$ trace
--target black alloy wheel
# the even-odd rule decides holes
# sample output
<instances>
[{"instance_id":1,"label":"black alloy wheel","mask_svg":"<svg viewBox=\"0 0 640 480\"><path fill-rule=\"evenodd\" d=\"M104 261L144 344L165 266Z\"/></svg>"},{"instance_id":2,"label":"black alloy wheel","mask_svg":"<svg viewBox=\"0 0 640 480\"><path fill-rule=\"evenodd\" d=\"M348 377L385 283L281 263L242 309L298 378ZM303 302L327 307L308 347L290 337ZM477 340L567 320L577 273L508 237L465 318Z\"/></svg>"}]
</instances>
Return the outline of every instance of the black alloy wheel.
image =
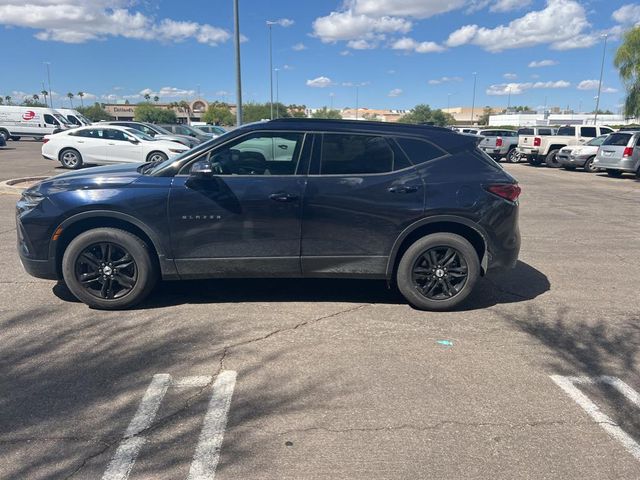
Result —
<instances>
[{"instance_id":1,"label":"black alloy wheel","mask_svg":"<svg viewBox=\"0 0 640 480\"><path fill-rule=\"evenodd\" d=\"M415 262L412 271L412 279L415 287L420 294L431 300L445 300L450 299L459 294L466 284L468 276L468 266L463 256L456 249L446 246L432 248L424 252Z\"/></svg>"},{"instance_id":2,"label":"black alloy wheel","mask_svg":"<svg viewBox=\"0 0 640 480\"><path fill-rule=\"evenodd\" d=\"M86 247L78 257L75 264L75 278L92 296L103 299L114 299L121 298L131 292L136 284L138 276L138 270L136 262L129 252L122 246L109 242L102 242Z\"/></svg>"}]
</instances>

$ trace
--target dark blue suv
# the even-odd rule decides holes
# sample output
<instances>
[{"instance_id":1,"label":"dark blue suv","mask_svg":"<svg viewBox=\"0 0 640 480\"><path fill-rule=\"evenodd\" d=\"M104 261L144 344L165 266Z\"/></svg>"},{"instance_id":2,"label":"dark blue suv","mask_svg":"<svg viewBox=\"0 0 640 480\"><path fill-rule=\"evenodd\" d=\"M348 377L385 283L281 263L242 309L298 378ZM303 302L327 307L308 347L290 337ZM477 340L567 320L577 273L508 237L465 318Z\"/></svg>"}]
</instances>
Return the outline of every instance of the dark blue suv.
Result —
<instances>
[{"instance_id":1,"label":"dark blue suv","mask_svg":"<svg viewBox=\"0 0 640 480\"><path fill-rule=\"evenodd\" d=\"M436 127L357 121L283 119L244 126L164 162L92 168L53 177L25 191L17 206L18 251L26 271L37 277L63 280L76 297L92 307L107 309L127 308L146 298L159 278L167 280L231 277L336 277L388 279L417 309L448 310L463 301L490 267L514 267L519 253L518 205L519 187L515 179L477 148L477 138Z\"/></svg>"}]
</instances>

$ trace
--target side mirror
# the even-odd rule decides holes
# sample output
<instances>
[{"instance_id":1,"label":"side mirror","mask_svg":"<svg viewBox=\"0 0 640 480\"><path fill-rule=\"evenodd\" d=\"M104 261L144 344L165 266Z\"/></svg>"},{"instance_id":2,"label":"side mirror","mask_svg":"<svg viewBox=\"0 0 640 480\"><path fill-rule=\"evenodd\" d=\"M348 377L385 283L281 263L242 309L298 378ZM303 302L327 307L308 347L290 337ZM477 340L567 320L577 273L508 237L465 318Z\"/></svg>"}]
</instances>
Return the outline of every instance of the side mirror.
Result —
<instances>
[{"instance_id":1,"label":"side mirror","mask_svg":"<svg viewBox=\"0 0 640 480\"><path fill-rule=\"evenodd\" d=\"M130 143L134 144L138 144L139 142L140 141L136 138L132 136L128 136L127 138Z\"/></svg>"},{"instance_id":2,"label":"side mirror","mask_svg":"<svg viewBox=\"0 0 640 480\"><path fill-rule=\"evenodd\" d=\"M198 177L211 176L213 172L210 162L207 160L201 160L195 162L191 167L190 171L190 175Z\"/></svg>"}]
</instances>

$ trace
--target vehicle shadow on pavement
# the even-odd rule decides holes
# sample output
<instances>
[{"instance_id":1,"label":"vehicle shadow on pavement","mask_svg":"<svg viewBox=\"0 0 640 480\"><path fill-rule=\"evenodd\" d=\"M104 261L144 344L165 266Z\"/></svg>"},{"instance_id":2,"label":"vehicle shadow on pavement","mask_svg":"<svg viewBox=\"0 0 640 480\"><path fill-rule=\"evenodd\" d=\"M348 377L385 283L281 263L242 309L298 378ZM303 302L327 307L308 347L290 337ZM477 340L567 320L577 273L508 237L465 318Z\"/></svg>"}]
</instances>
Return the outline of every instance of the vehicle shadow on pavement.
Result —
<instances>
[{"instance_id":1,"label":"vehicle shadow on pavement","mask_svg":"<svg viewBox=\"0 0 640 480\"><path fill-rule=\"evenodd\" d=\"M388 288L386 281L379 280L327 279L272 279L225 279L171 282L162 282L150 297L137 308L144 310L186 304L258 302L338 302L388 304L406 304L405 300L395 287ZM519 261L514 269L489 272L488 276L479 279L476 289L456 310L463 311L482 309L499 304L515 303L533 299L549 290L550 283L544 274L528 264ZM58 283L53 290L54 294L65 301L77 301L64 285Z\"/></svg>"},{"instance_id":2,"label":"vehicle shadow on pavement","mask_svg":"<svg viewBox=\"0 0 640 480\"><path fill-rule=\"evenodd\" d=\"M534 305L527 305L523 312L513 314L501 313L505 320L538 341L548 349L550 355L545 358L543 367L550 374L568 376L586 376L590 377L611 376L618 377L637 391L640 391L640 373L637 368L640 357L640 314L620 322L589 321L581 319L581 314L572 312L569 307L560 307L553 314ZM616 423L627 433L640 443L640 417L638 407L634 405L617 390L605 383L593 385L583 385L577 386ZM559 396L564 394L558 389Z\"/></svg>"},{"instance_id":3,"label":"vehicle shadow on pavement","mask_svg":"<svg viewBox=\"0 0 640 480\"><path fill-rule=\"evenodd\" d=\"M257 356L260 362L249 362L237 372L243 387L237 386L218 471L252 457L244 442L249 430L257 428L272 415L312 408L328 410L333 395L346 395L350 389L333 384L334 367L327 366L327 378L295 379L295 372L263 372L274 362L303 357L308 344L287 346L264 354L259 343L242 333L228 334L229 327L223 320L207 324L206 332L188 323L159 326L157 318L142 320L135 313L105 312L70 315L64 305L14 313L2 319L3 331L12 333L3 336L0 358L0 478L20 479L101 478L154 374L169 373L175 378L191 375L212 375L214 381L219 369L230 368L221 361L231 362L237 352L231 345L242 345L242 355ZM212 391L209 384L206 388L179 389L170 388L151 427L143 432L149 446L144 446L132 471L132 478L186 478ZM38 326L38 336L33 334L34 321Z\"/></svg>"}]
</instances>

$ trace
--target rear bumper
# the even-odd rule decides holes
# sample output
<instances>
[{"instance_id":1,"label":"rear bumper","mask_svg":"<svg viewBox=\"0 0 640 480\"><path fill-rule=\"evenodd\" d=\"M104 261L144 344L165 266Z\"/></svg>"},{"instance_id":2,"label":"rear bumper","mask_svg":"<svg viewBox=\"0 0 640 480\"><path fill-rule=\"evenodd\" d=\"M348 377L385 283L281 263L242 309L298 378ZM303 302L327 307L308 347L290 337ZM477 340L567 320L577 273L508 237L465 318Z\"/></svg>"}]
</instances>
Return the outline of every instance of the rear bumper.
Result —
<instances>
[{"instance_id":1,"label":"rear bumper","mask_svg":"<svg viewBox=\"0 0 640 480\"><path fill-rule=\"evenodd\" d=\"M594 166L598 168L608 169L613 170L617 170L634 173L637 172L640 165L640 160L634 160L633 158L619 159L604 159L600 157L597 157L594 162Z\"/></svg>"}]
</instances>

